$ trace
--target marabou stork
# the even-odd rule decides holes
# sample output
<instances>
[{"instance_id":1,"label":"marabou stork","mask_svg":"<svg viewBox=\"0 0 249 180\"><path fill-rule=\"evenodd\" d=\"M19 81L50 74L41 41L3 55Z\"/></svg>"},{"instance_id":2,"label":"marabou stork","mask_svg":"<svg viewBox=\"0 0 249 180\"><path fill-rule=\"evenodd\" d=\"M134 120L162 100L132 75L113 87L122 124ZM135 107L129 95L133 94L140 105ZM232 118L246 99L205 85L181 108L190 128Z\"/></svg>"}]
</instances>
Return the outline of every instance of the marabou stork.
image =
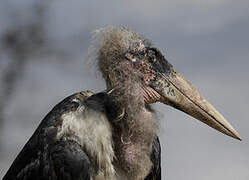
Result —
<instances>
[{"instance_id":1,"label":"marabou stork","mask_svg":"<svg viewBox=\"0 0 249 180\"><path fill-rule=\"evenodd\" d=\"M106 83L107 90L94 94L89 91L83 91L70 96L54 107L43 120L33 135L16 158L3 180L17 179L28 180L35 179L64 180L132 180L153 179L157 180L161 179L160 153L160 146L157 134L158 120L150 104L160 102L174 107L190 115L217 130L231 137L241 140L240 136L216 109L179 73L173 67L156 47L145 37L125 28L110 27L102 29L96 31L91 48L91 59L96 61Z\"/></svg>"}]
</instances>

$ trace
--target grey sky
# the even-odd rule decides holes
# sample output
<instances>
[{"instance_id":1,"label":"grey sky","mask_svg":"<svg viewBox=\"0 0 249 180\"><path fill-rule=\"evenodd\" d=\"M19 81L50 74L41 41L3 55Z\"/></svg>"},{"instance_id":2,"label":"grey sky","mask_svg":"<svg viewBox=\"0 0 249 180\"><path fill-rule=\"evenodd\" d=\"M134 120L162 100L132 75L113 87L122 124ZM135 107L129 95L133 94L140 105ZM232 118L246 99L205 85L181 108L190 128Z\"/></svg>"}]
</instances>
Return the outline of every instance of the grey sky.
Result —
<instances>
[{"instance_id":1,"label":"grey sky","mask_svg":"<svg viewBox=\"0 0 249 180\"><path fill-rule=\"evenodd\" d=\"M95 91L104 89L104 84L100 77L87 68L85 63L87 48L90 41L90 32L98 28L110 25L127 26L147 36L163 51L167 58L198 90L220 111L242 136L244 141L240 142L217 132L185 114L170 107L159 104L154 105L159 114L162 127L160 130L162 146L163 168L163 179L174 180L249 180L249 45L249 0L211 0L207 1L193 0L156 0L152 1L136 0L119 1L115 0L102 1L92 0L76 1L56 0L51 3L51 7L46 17L46 29L52 43L65 49L68 54L67 60L61 61L51 61L57 56L50 56L38 57L28 63L25 69L24 77L18 82L18 86L6 109L6 121L1 133L2 142L0 152L0 177L4 174L25 143L34 131L40 121L53 106L65 97L77 91L89 89ZM29 10L32 0L0 1L0 33L16 22L11 14L18 14L18 23L23 23L32 19L32 14ZM1 58L1 66L9 59Z\"/></svg>"}]
</instances>

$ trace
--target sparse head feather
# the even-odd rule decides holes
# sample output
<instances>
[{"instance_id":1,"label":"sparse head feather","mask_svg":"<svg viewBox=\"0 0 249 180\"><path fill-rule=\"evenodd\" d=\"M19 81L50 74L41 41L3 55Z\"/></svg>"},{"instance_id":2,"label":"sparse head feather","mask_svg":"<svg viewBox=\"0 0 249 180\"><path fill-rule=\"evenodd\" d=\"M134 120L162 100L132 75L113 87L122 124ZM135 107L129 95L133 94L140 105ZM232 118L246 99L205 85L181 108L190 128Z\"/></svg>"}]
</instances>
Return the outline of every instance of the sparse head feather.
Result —
<instances>
[{"instance_id":1,"label":"sparse head feather","mask_svg":"<svg viewBox=\"0 0 249 180\"><path fill-rule=\"evenodd\" d=\"M101 71L104 79L108 82L110 82L110 78L114 78L115 76L112 72L118 69L119 64L125 60L125 53L132 51L137 51L145 46L151 46L152 44L148 39L141 35L129 29L121 27L122 28L114 27L107 27L109 28L104 28L96 30L93 35L93 39L89 50L89 56L91 61L96 60L100 71Z\"/></svg>"}]
</instances>

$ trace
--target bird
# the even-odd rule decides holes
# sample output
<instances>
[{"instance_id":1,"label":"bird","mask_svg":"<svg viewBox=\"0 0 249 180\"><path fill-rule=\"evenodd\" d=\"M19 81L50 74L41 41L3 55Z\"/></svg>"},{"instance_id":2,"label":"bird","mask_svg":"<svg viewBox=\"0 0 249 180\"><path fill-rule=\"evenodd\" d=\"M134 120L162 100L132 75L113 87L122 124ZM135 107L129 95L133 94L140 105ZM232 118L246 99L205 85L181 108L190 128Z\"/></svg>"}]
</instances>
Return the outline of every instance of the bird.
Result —
<instances>
[{"instance_id":1,"label":"bird","mask_svg":"<svg viewBox=\"0 0 249 180\"><path fill-rule=\"evenodd\" d=\"M122 27L108 27L95 30L89 50L89 60L96 64L106 83L106 89L97 93L87 90L76 93L64 99L51 110L45 117L14 161L2 180L18 179L23 180L37 179L62 180L161 180L161 150L158 132L160 122L154 109L151 105L158 102L171 106L185 113L219 131L238 140L242 140L240 136L228 122L184 77L181 73L177 72L160 51L148 38L128 28Z\"/></svg>"}]
</instances>

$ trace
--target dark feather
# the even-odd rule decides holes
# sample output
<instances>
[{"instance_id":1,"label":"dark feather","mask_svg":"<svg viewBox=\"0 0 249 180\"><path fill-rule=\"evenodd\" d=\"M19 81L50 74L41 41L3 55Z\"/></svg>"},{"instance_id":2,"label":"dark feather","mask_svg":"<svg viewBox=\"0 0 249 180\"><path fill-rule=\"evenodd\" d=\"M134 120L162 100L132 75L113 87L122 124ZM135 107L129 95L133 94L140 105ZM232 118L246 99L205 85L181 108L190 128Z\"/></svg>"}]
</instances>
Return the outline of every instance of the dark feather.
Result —
<instances>
[{"instance_id":1,"label":"dark feather","mask_svg":"<svg viewBox=\"0 0 249 180\"><path fill-rule=\"evenodd\" d=\"M36 179L56 179L57 175L59 175L60 170L64 170L65 179L68 179L65 177L78 177L77 172L79 173L79 168L83 168L83 170L86 170L88 161L86 156L77 143L73 142L57 142L55 138L57 131L57 127L62 123L60 118L64 114L71 111L75 111L78 106L78 104L71 100L77 98L83 102L87 97L80 93L76 93L66 98L61 102L54 107L43 120L17 157L14 161L4 177L3 180L23 179L27 180ZM63 155L65 161L58 164L54 161L58 162L56 156L61 159ZM67 174L69 167L75 170L72 172ZM87 172L83 176L87 177ZM59 179L63 179L61 175ZM76 160L78 157L78 161Z\"/></svg>"},{"instance_id":2,"label":"dark feather","mask_svg":"<svg viewBox=\"0 0 249 180\"><path fill-rule=\"evenodd\" d=\"M159 138L158 137L154 140L153 145L151 157L151 160L153 164L153 167L150 173L145 179L146 180L161 180L161 150Z\"/></svg>"}]
</instances>

